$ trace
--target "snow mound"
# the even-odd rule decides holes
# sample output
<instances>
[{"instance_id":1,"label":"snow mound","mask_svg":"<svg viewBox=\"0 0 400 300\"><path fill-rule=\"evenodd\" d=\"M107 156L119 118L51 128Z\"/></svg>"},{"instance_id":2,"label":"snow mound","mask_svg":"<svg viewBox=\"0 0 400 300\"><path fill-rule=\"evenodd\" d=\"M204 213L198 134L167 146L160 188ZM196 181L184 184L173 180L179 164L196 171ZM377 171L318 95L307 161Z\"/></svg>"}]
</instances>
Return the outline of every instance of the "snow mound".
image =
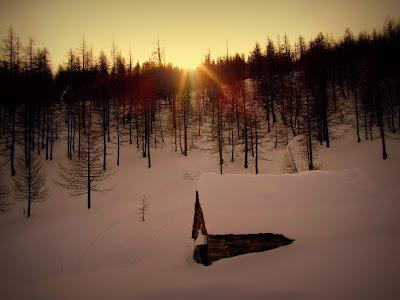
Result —
<instances>
[{"instance_id":1,"label":"snow mound","mask_svg":"<svg viewBox=\"0 0 400 300\"><path fill-rule=\"evenodd\" d=\"M304 226L312 228L311 234L323 234L330 229L319 222L322 218L326 219L338 217L346 212L350 212L350 208L360 205L363 183L358 169L350 169L341 171L318 171L287 175L251 175L239 174L222 176L214 173L203 173L198 180L198 189L207 229L210 234L221 234L232 233L239 234L265 232L283 233L295 238L304 234L303 230Z\"/></svg>"}]
</instances>

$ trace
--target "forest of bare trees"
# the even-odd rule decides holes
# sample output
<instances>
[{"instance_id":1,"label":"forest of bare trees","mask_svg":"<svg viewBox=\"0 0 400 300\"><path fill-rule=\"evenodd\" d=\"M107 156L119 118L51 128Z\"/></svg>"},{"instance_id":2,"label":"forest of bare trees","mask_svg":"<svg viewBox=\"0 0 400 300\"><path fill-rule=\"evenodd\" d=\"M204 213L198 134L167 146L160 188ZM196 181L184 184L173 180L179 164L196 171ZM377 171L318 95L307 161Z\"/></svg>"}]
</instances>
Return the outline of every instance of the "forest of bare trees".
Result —
<instances>
[{"instance_id":1,"label":"forest of bare trees","mask_svg":"<svg viewBox=\"0 0 400 300\"><path fill-rule=\"evenodd\" d=\"M6 203L1 200L7 187L4 181L10 177L20 198L27 201L27 216L30 217L30 202L46 198L46 180L43 175L43 160L52 163L56 143L66 160L60 164L61 185L69 189L73 195L86 194L88 209L93 205L91 192L104 190L103 181L113 174L124 161L120 151L121 147L130 147L146 159L147 168L152 168L154 150L170 139L173 151L189 156L194 140L206 135L213 145L211 151L217 155L217 162L222 175L226 161L241 160L244 168L249 168L250 161L254 162L254 171L258 174L261 152L268 156L266 144L286 150L286 164L289 172L297 172L301 169L296 163L290 141L297 142L307 169L316 169L315 158L320 147L330 147L335 137L332 126L351 123L355 130L354 143L380 138L382 148L381 158L390 160L390 151L386 145L387 139L397 138L400 127L400 24L389 20L381 31L363 32L356 36L348 29L340 39L334 39L321 33L308 43L301 37L292 44L285 35L275 41L268 38L264 45L257 43L247 56L243 54L226 55L215 60L208 53L196 71L187 71L166 63L163 51L158 41L150 59L142 64L134 63L131 53L126 59L114 41L109 54L103 51L96 55L83 37L78 48L67 50L65 62L53 73L50 54L46 48L37 48L33 39L23 44L11 27L2 42L0 73L0 163L7 172L0 175L0 212L6 208Z\"/></svg>"}]
</instances>

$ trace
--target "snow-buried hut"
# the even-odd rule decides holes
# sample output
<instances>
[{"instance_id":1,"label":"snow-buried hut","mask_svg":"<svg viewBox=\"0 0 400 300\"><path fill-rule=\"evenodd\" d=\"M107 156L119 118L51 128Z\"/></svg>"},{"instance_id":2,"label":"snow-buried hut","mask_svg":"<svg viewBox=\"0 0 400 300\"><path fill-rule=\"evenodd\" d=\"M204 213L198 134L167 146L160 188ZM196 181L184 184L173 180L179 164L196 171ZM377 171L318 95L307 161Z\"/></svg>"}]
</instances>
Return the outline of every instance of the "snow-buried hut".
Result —
<instances>
[{"instance_id":1,"label":"snow-buried hut","mask_svg":"<svg viewBox=\"0 0 400 300\"><path fill-rule=\"evenodd\" d=\"M279 226L273 226L268 217L274 209L273 203L269 201L270 195L266 192L268 184L274 190L273 182L269 181L270 175L255 176L251 175L220 175L212 173L206 173L201 175L196 193L194 216L192 231L192 237L195 241L194 260L207 266L217 260L248 253L265 251L290 244L294 241L281 234L266 233Z\"/></svg>"}]
</instances>

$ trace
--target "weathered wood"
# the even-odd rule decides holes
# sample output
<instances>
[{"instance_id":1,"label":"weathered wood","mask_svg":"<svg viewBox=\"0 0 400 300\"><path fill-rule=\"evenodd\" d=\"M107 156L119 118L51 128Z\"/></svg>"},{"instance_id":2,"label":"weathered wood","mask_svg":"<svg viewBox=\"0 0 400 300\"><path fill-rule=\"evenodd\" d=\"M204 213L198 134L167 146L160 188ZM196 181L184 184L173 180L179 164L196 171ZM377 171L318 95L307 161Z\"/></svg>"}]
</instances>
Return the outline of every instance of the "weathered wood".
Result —
<instances>
[{"instance_id":1,"label":"weathered wood","mask_svg":"<svg viewBox=\"0 0 400 300\"><path fill-rule=\"evenodd\" d=\"M208 245L206 244L202 244L196 246L194 251L193 258L197 263L207 266L211 264L208 259Z\"/></svg>"},{"instance_id":2,"label":"weathered wood","mask_svg":"<svg viewBox=\"0 0 400 300\"><path fill-rule=\"evenodd\" d=\"M221 259L249 253L265 251L290 244L294 241L281 234L265 233L259 233L257 234L241 234L237 235L233 234L221 235L207 235L207 245L198 245L194 251L194 260L199 263L206 265L210 265L215 261Z\"/></svg>"},{"instance_id":3,"label":"weathered wood","mask_svg":"<svg viewBox=\"0 0 400 300\"><path fill-rule=\"evenodd\" d=\"M197 239L200 229L202 233L204 235L208 234L207 233L207 231L205 223L204 218L203 212L199 201L199 194L197 190L196 192L196 197L195 208L193 224L192 231L192 237L195 241Z\"/></svg>"},{"instance_id":4,"label":"weathered wood","mask_svg":"<svg viewBox=\"0 0 400 300\"><path fill-rule=\"evenodd\" d=\"M225 258L231 257L248 253L265 251L290 244L294 241L281 234L266 233L248 234L233 234L215 235L207 233L203 212L200 204L198 191L196 191L196 197L194 217L192 231L192 237L195 241L198 238L200 230L206 238L206 244L197 245L194 250L193 257L196 262L206 265L210 265L215 261Z\"/></svg>"}]
</instances>

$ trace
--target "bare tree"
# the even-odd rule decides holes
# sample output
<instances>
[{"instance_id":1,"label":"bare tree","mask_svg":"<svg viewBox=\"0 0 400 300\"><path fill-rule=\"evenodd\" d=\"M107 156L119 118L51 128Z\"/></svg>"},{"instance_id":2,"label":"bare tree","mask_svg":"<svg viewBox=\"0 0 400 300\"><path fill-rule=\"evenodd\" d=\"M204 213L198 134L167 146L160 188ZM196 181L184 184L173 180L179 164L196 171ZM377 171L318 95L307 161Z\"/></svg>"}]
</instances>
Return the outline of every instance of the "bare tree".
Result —
<instances>
[{"instance_id":1,"label":"bare tree","mask_svg":"<svg viewBox=\"0 0 400 300\"><path fill-rule=\"evenodd\" d=\"M0 214L5 212L6 211L9 204L9 203L7 200L8 191L6 186L2 180L3 180L4 176L2 176L4 175L0 176Z\"/></svg>"},{"instance_id":2,"label":"bare tree","mask_svg":"<svg viewBox=\"0 0 400 300\"><path fill-rule=\"evenodd\" d=\"M44 172L42 168L42 161L40 157L33 151L29 151L28 158L28 162L26 167L25 158L21 155L17 160L19 168L18 173L13 177L15 186L16 198L23 201L26 201L27 205L26 215L28 219L31 215L31 208L32 202L35 202L45 200L47 197L46 181L46 177Z\"/></svg>"},{"instance_id":3,"label":"bare tree","mask_svg":"<svg viewBox=\"0 0 400 300\"><path fill-rule=\"evenodd\" d=\"M100 184L112 173L112 170L103 170L103 150L100 141L101 130L98 129L102 124L100 119L95 122L96 115L92 114L92 109L90 104L86 111L88 114L88 119L86 128L84 129L81 153L81 157L76 157L68 162L68 165L64 165L60 164L61 174L62 180L59 184L69 189L72 196L87 195L87 206L89 210L91 207L91 192L101 192L109 189L101 188Z\"/></svg>"},{"instance_id":4,"label":"bare tree","mask_svg":"<svg viewBox=\"0 0 400 300\"><path fill-rule=\"evenodd\" d=\"M217 113L217 119L216 117L217 124L216 129L218 144L219 165L220 169L220 173L222 176L223 170L223 165L224 161L223 157L224 143L224 137L223 130L224 132L223 123L223 104L224 98L222 94L218 95L217 95L216 99Z\"/></svg>"},{"instance_id":5,"label":"bare tree","mask_svg":"<svg viewBox=\"0 0 400 300\"><path fill-rule=\"evenodd\" d=\"M148 211L150 204L146 199L146 196L144 195L141 202L140 206L138 207L138 211L139 219L143 222L145 221L146 215Z\"/></svg>"}]
</instances>

